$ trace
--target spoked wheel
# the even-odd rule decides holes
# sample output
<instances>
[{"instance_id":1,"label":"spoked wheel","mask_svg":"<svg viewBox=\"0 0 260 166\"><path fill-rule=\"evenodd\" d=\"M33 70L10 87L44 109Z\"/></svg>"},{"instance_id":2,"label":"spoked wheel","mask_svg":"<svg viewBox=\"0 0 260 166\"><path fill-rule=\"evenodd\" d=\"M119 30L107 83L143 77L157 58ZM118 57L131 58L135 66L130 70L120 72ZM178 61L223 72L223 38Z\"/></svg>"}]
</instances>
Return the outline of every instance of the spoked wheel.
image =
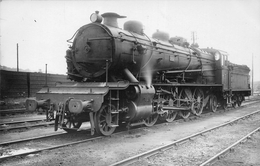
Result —
<instances>
[{"instance_id":1,"label":"spoked wheel","mask_svg":"<svg viewBox=\"0 0 260 166\"><path fill-rule=\"evenodd\" d=\"M210 111L215 112L217 111L217 103L218 105L217 101L217 97L215 95L211 95L210 98L209 103Z\"/></svg>"},{"instance_id":2,"label":"spoked wheel","mask_svg":"<svg viewBox=\"0 0 260 166\"><path fill-rule=\"evenodd\" d=\"M50 121L55 119L54 115L55 117L54 112L54 110L53 105L50 105L50 106L49 110L46 110L46 118L49 122Z\"/></svg>"},{"instance_id":3,"label":"spoked wheel","mask_svg":"<svg viewBox=\"0 0 260 166\"><path fill-rule=\"evenodd\" d=\"M188 111L184 110L186 111L180 111L179 113L179 117L180 115L183 119L187 119L190 115L191 114L190 111Z\"/></svg>"},{"instance_id":4,"label":"spoked wheel","mask_svg":"<svg viewBox=\"0 0 260 166\"><path fill-rule=\"evenodd\" d=\"M224 110L228 110L227 103L226 99L223 99L221 104Z\"/></svg>"},{"instance_id":5,"label":"spoked wheel","mask_svg":"<svg viewBox=\"0 0 260 166\"><path fill-rule=\"evenodd\" d=\"M146 119L145 118L144 125L148 127L152 126L156 123L159 116L157 113L155 113L153 114Z\"/></svg>"},{"instance_id":6,"label":"spoked wheel","mask_svg":"<svg viewBox=\"0 0 260 166\"><path fill-rule=\"evenodd\" d=\"M47 112L47 118L49 121L54 119L54 111L52 110L46 110Z\"/></svg>"},{"instance_id":7,"label":"spoked wheel","mask_svg":"<svg viewBox=\"0 0 260 166\"><path fill-rule=\"evenodd\" d=\"M163 106L166 102L166 105L168 105L166 101L164 100L166 99L161 99L162 101L160 103L156 104L157 110L157 112L164 112L162 113L158 113L158 119L159 121L163 121L164 122L165 121L167 117L167 113L166 113L164 109L163 111Z\"/></svg>"},{"instance_id":8,"label":"spoked wheel","mask_svg":"<svg viewBox=\"0 0 260 166\"><path fill-rule=\"evenodd\" d=\"M67 118L67 113L65 113L64 118L64 123L62 124L63 130L65 130L67 132L75 132L79 129L82 124L82 122L79 122L72 119L71 116L68 116Z\"/></svg>"},{"instance_id":9,"label":"spoked wheel","mask_svg":"<svg viewBox=\"0 0 260 166\"><path fill-rule=\"evenodd\" d=\"M191 91L189 88L184 88L186 89L182 89L179 96L180 102L180 106L183 107L187 107L187 108L191 107L192 92ZM190 115L190 111L188 110L182 110L184 111L179 111L179 117L180 115L183 119L187 119Z\"/></svg>"},{"instance_id":10,"label":"spoked wheel","mask_svg":"<svg viewBox=\"0 0 260 166\"><path fill-rule=\"evenodd\" d=\"M197 116L201 115L201 114L203 110L203 106L204 94L202 90L198 88L196 88L193 94L193 101L191 109L192 113Z\"/></svg>"},{"instance_id":11,"label":"spoked wheel","mask_svg":"<svg viewBox=\"0 0 260 166\"><path fill-rule=\"evenodd\" d=\"M241 106L243 99L242 101L242 96L240 95L237 97L238 100L237 104L239 108Z\"/></svg>"},{"instance_id":12,"label":"spoked wheel","mask_svg":"<svg viewBox=\"0 0 260 166\"><path fill-rule=\"evenodd\" d=\"M101 108L95 115L94 121L95 125L96 132L100 135L101 134L106 136L110 135L115 131L116 127L112 127L111 125L113 124L109 124L111 117L111 123L115 122L117 117L116 118L117 114L111 114L110 110L111 111L115 110L115 106L106 104L101 107Z\"/></svg>"},{"instance_id":13,"label":"spoked wheel","mask_svg":"<svg viewBox=\"0 0 260 166\"><path fill-rule=\"evenodd\" d=\"M168 114L166 118L166 121L170 123L171 122L173 122L176 117L178 112L171 110L170 111L169 109Z\"/></svg>"},{"instance_id":14,"label":"spoked wheel","mask_svg":"<svg viewBox=\"0 0 260 166\"><path fill-rule=\"evenodd\" d=\"M168 110L168 112L166 116L165 115L165 120L170 123L174 121L178 113L177 111L172 110ZM168 106L173 106L174 104L174 102L171 97L167 96L166 100L168 101L163 105Z\"/></svg>"},{"instance_id":15,"label":"spoked wheel","mask_svg":"<svg viewBox=\"0 0 260 166\"><path fill-rule=\"evenodd\" d=\"M233 104L232 102L232 107L235 108L238 106L238 97L236 95L232 97L233 102L232 100Z\"/></svg>"}]
</instances>

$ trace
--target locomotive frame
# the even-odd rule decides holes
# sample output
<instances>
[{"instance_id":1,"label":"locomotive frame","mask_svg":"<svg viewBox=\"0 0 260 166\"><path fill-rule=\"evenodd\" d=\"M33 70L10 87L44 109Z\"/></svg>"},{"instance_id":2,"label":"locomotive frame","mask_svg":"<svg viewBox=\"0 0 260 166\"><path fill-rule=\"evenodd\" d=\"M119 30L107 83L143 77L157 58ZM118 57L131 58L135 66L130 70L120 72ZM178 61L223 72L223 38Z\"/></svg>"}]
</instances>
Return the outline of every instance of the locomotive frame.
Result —
<instances>
[{"instance_id":1,"label":"locomotive frame","mask_svg":"<svg viewBox=\"0 0 260 166\"><path fill-rule=\"evenodd\" d=\"M196 46L191 46L181 38L168 38L166 33L156 32L151 39L143 33L141 23L133 21L127 22L124 30L117 27L116 18L125 18L114 13L106 13L102 15L104 18L104 24L101 24L102 18L97 12L90 17L93 22L82 27L75 33L72 47L66 53L66 57L68 69L68 78L74 80L76 84L70 85L58 85L54 88L44 87L37 93L37 99L27 99L25 107L29 110L35 110L40 107L47 110L47 117L55 120L55 132L59 127L69 132L78 130L83 122L90 122L91 130L91 134L97 133L104 135L111 135L119 125L125 124L129 127L143 124L147 126L153 126L159 118L168 122L172 122L175 118L178 115L185 119L189 117L191 113L199 117L204 109L208 108L214 113L220 105L225 108L228 106L240 106L243 101L245 96L251 95L249 80L249 68L245 66L233 64L228 61L228 54L223 51L211 48L200 49Z\"/></svg>"}]
</instances>

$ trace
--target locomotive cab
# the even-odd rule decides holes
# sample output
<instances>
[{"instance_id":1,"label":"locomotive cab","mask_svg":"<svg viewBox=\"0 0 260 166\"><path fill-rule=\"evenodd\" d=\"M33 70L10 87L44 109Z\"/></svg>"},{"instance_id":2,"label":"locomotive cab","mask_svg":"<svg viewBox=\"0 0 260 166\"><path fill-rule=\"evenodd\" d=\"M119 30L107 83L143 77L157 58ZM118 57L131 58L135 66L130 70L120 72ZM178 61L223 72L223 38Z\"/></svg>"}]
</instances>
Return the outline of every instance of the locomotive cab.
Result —
<instances>
[{"instance_id":1,"label":"locomotive cab","mask_svg":"<svg viewBox=\"0 0 260 166\"><path fill-rule=\"evenodd\" d=\"M221 84L222 86L223 95L224 101L221 101L226 105L241 105L242 101L244 101L244 96L248 96L251 95L250 84L250 79L249 74L250 70L247 66L243 65L239 65L229 62L228 58L228 54L227 52L211 48L212 49L206 48L208 49L202 49L211 53L215 56L215 79L217 84Z\"/></svg>"}]
</instances>

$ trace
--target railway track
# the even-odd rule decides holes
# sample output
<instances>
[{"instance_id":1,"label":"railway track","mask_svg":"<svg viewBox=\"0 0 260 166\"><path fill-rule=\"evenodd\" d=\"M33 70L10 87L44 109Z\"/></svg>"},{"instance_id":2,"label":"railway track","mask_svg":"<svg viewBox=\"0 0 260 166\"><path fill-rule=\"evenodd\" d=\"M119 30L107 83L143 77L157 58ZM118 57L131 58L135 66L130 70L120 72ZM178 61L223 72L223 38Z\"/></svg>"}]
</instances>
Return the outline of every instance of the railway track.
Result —
<instances>
[{"instance_id":1,"label":"railway track","mask_svg":"<svg viewBox=\"0 0 260 166\"><path fill-rule=\"evenodd\" d=\"M29 128L38 127L54 125L54 122L46 122L46 119L29 119L27 120L17 121L1 122L0 125L1 126L3 127L0 127L0 131L6 131L18 129ZM36 124L29 124L31 123L38 123ZM15 125L20 124L17 126ZM13 125L15 126L12 126Z\"/></svg>"},{"instance_id":2,"label":"railway track","mask_svg":"<svg viewBox=\"0 0 260 166\"><path fill-rule=\"evenodd\" d=\"M231 151L232 151L233 148L239 144L243 142L249 138L254 134L255 134L255 133L260 131L260 127L257 128L240 139L236 141L236 142L224 149L223 150L212 157L205 161L201 164L200 165L200 166L204 166L209 165L215 162L219 159L222 157L220 156L222 156Z\"/></svg>"},{"instance_id":3,"label":"railway track","mask_svg":"<svg viewBox=\"0 0 260 166\"><path fill-rule=\"evenodd\" d=\"M16 109L12 109L0 110L0 115L10 114L25 113L33 113L36 111L26 111L26 109L24 108L18 108ZM257 98L249 98L244 101L245 102L255 101L259 100L259 97L255 97Z\"/></svg>"},{"instance_id":4,"label":"railway track","mask_svg":"<svg viewBox=\"0 0 260 166\"><path fill-rule=\"evenodd\" d=\"M103 136L99 136L97 137L93 137L76 141L71 142L67 142L63 144L51 146L43 148L40 148L36 150L29 151L22 153L12 155L8 155L0 157L0 160L4 160L5 159L14 157L19 156L23 156L25 155L38 153L42 151L55 149L71 145L79 144L82 143L99 139L104 138L106 138ZM56 133L42 136L37 137L33 137L25 139L16 140L12 141L4 142L1 143L0 146L5 146L13 144L15 144L28 141L42 140L47 138L59 136L63 135L68 135L68 133L64 132L60 133ZM260 111L257 111L252 113L236 119L223 125L226 125L236 121L243 118L250 116L259 112L260 112ZM116 133L115 134L115 135L118 134L126 133L128 131L120 131ZM207 113L204 115L207 116L207 114L211 114L211 112ZM179 121L182 121L182 119L179 119ZM132 129L131 131L135 130L136 129ZM189 118L192 119L193 119L193 117ZM164 124L160 124L158 125L162 125ZM186 138L186 140L188 139L190 138ZM248 104L252 104L252 101L251 103ZM137 130L139 129L138 127ZM88 128L87 130L89 130ZM208 131L210 131L209 129ZM204 132L206 132L205 130ZM198 135L200 135L199 133ZM194 136L196 136L195 134Z\"/></svg>"},{"instance_id":5,"label":"railway track","mask_svg":"<svg viewBox=\"0 0 260 166\"><path fill-rule=\"evenodd\" d=\"M80 133L82 134L86 134L88 138L86 139L84 135L83 138L78 138L82 140L72 141L68 141L65 143L64 143L57 145L49 145L49 147L46 147L35 149L28 151L22 152L18 154L5 154L0 157L0 161L4 160L5 159L11 158L19 156L24 156L26 155L38 153L43 151L55 149L78 144L96 140L101 139L107 137L105 136L92 136L88 135L85 133ZM22 143L22 142L26 144L26 142L38 140L39 142L42 141L47 138L62 136L63 140L65 136L68 136L73 133L62 132L58 132L60 133L55 133L47 135L37 137L33 137L25 139L22 139L11 141L0 143L0 146L8 146L13 144ZM115 133L116 134L121 134L127 131L120 131ZM88 128L83 131L82 132L91 130ZM75 134L79 134L79 132L75 133ZM44 146L46 146L46 143L44 143Z\"/></svg>"},{"instance_id":6,"label":"railway track","mask_svg":"<svg viewBox=\"0 0 260 166\"><path fill-rule=\"evenodd\" d=\"M62 132L54 133L46 135L34 137L22 139L10 141L8 141L0 143L0 146L11 144L13 144L21 142L29 141L39 139L51 137L55 136L59 136L61 134L67 134L67 132L63 131ZM226 110L221 109L223 111L220 110L214 113L210 112L205 113L200 116L211 116L209 115L214 114L223 113L221 112ZM197 116L192 116L187 119L178 119L174 121L177 122L192 120L197 118ZM27 122L26 120L24 121L17 121L2 123L0 123L0 125L3 124L14 124ZM244 103L240 108L242 108L247 105L255 103L255 101L251 101L251 102ZM36 119L34 120L27 120L30 121L42 121L46 119ZM155 125L163 125L166 123L159 123ZM18 126L18 128L24 128L27 126ZM86 129L89 130L91 129ZM145 128L144 126L143 128Z\"/></svg>"},{"instance_id":7,"label":"railway track","mask_svg":"<svg viewBox=\"0 0 260 166\"><path fill-rule=\"evenodd\" d=\"M39 119L35 119L21 120L15 121L11 120L3 122L0 123L0 125L8 125L17 124L29 122L39 122L44 121L47 119L40 118Z\"/></svg>"},{"instance_id":8,"label":"railway track","mask_svg":"<svg viewBox=\"0 0 260 166\"><path fill-rule=\"evenodd\" d=\"M0 127L0 131L7 131L19 129L27 129L35 127L39 127L46 126L54 125L54 122L46 122L46 120L47 119L31 119L27 120L17 121L2 122L1 121L0 126L4 126L2 127ZM254 100L252 101L250 100L246 102L240 107L246 106L244 105L252 104L258 101L259 100ZM19 124L23 124L18 126L8 127L11 125L16 125ZM189 117L189 119L197 118L195 117L197 116L193 116ZM35 124L29 125L29 123L39 123L41 124ZM207 114L212 114L210 113L204 113L204 117L206 115L207 117ZM40 123L41 122L45 122L45 123Z\"/></svg>"},{"instance_id":9,"label":"railway track","mask_svg":"<svg viewBox=\"0 0 260 166\"><path fill-rule=\"evenodd\" d=\"M103 138L103 136L98 136L100 137L96 137L82 140L73 142L66 143L59 145L50 146L46 148L40 148L36 150L32 150L30 151L24 152L17 154L2 156L0 157L0 161L6 159L19 156L24 156L26 155L38 153L46 150L50 150L64 147L73 145L87 142Z\"/></svg>"},{"instance_id":10,"label":"railway track","mask_svg":"<svg viewBox=\"0 0 260 166\"><path fill-rule=\"evenodd\" d=\"M49 134L38 136L26 138L15 140L3 142L0 143L0 146L5 146L18 143L29 141L41 139L52 137L56 136L65 135L68 133L64 131L62 132L57 132Z\"/></svg>"},{"instance_id":11,"label":"railway track","mask_svg":"<svg viewBox=\"0 0 260 166\"><path fill-rule=\"evenodd\" d=\"M188 136L175 141L165 145L155 148L145 152L139 154L120 161L112 164L109 166L114 166L129 165L134 163L144 158L147 158L155 155L172 148L180 144L184 143L193 139L196 137L201 136L207 133L225 126L230 125L240 120L251 116L256 114L260 113L260 110L253 112L237 118L233 120L219 125L202 131L192 134ZM223 151L223 152L218 154L211 159L205 162L210 162L216 158L224 153L224 151L229 151L227 150L238 144L237 142L235 144L224 150ZM240 140L238 142L240 141L240 142L253 133L254 133L260 129L258 127L257 129L247 135Z\"/></svg>"},{"instance_id":12,"label":"railway track","mask_svg":"<svg viewBox=\"0 0 260 166\"><path fill-rule=\"evenodd\" d=\"M38 119L31 119L16 121L11 121L1 122L0 125L0 131L7 131L21 129L28 129L32 128L45 126L46 127L54 125L54 122L46 122L46 119L40 118ZM241 107L243 107L249 104L251 104L257 102L257 101L253 100L255 101L249 101L243 104ZM207 113L205 113L201 116L207 116L213 113L209 112ZM194 116L191 116L190 118L189 116L189 120L191 120L198 117ZM10 127L12 125L18 125L16 124L21 124L21 125ZM184 119L180 119L178 120L174 120L177 121L175 122L180 121ZM39 124L31 124L30 126L30 123L41 123ZM187 119L185 120L186 122L187 120ZM217 111L220 112L222 111ZM45 123L42 123L43 122Z\"/></svg>"},{"instance_id":13,"label":"railway track","mask_svg":"<svg viewBox=\"0 0 260 166\"><path fill-rule=\"evenodd\" d=\"M26 108L18 108L16 109L10 109L0 110L0 113L1 115L10 114L24 113L28 113L26 112L31 113L35 111L26 111Z\"/></svg>"}]
</instances>

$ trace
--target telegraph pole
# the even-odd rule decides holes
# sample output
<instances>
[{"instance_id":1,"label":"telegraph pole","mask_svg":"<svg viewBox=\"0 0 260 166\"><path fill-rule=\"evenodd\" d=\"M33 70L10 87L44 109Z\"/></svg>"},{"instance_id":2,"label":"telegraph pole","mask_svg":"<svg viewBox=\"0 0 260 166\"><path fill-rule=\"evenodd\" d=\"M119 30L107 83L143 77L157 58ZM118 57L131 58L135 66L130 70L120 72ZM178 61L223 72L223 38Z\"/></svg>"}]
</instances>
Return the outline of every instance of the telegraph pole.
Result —
<instances>
[{"instance_id":1,"label":"telegraph pole","mask_svg":"<svg viewBox=\"0 0 260 166\"><path fill-rule=\"evenodd\" d=\"M45 64L45 86L47 87L48 86L47 83L47 64Z\"/></svg>"},{"instance_id":2,"label":"telegraph pole","mask_svg":"<svg viewBox=\"0 0 260 166\"><path fill-rule=\"evenodd\" d=\"M19 72L19 47L17 42L17 72Z\"/></svg>"},{"instance_id":3,"label":"telegraph pole","mask_svg":"<svg viewBox=\"0 0 260 166\"><path fill-rule=\"evenodd\" d=\"M254 71L254 64L253 66L254 62L253 64L254 58L253 53L252 55L252 77L251 75L252 79L252 94L251 94L253 97L254 89L254 74L253 69Z\"/></svg>"}]
</instances>

